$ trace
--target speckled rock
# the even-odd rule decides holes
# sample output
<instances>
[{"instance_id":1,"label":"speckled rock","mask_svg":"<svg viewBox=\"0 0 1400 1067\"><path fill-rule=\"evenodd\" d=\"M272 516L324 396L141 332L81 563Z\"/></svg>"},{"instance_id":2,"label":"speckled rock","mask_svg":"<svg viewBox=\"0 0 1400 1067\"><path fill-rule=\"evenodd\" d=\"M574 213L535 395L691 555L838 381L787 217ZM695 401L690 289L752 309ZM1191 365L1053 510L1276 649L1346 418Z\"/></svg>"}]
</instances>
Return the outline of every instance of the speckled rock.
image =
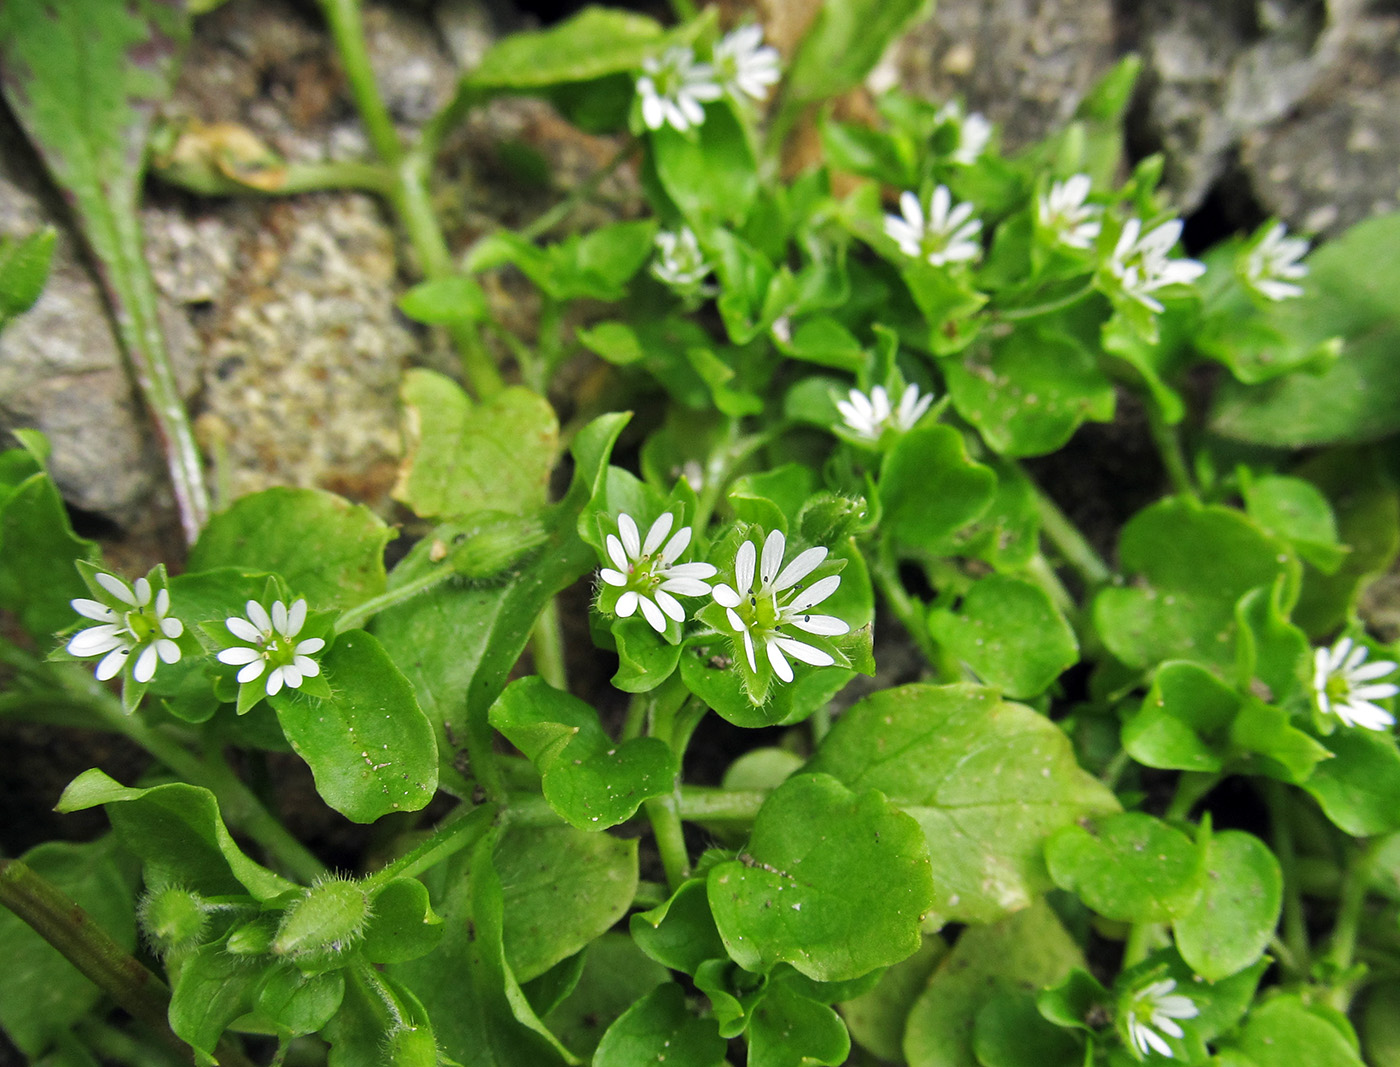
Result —
<instances>
[{"instance_id":1,"label":"speckled rock","mask_svg":"<svg viewBox=\"0 0 1400 1067\"><path fill-rule=\"evenodd\" d=\"M1000 126L1003 146L1013 150L1038 139L1068 120L1085 93L1112 65L1116 58L1114 5L1111 0L1003 0L993 4L982 0L940 0L933 16L896 45L880 70L886 81L895 80L909 92L940 100L962 95L969 109L981 112Z\"/></svg>"}]
</instances>

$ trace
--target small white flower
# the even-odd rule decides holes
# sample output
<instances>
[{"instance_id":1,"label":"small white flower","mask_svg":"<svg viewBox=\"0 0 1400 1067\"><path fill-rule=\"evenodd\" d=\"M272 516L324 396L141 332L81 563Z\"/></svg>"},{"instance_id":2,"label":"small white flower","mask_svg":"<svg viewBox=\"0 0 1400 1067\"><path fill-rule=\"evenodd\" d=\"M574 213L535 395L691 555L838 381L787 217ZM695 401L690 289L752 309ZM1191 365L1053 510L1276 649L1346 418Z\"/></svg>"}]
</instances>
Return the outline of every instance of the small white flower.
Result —
<instances>
[{"instance_id":1,"label":"small white flower","mask_svg":"<svg viewBox=\"0 0 1400 1067\"><path fill-rule=\"evenodd\" d=\"M925 259L930 265L939 266L953 262L972 260L980 254L981 246L977 239L982 223L970 217L974 208L970 203L952 204L951 194L946 186L938 185L930 199L927 219L917 196L908 190L900 195L901 216L886 215L883 229L906 256Z\"/></svg>"},{"instance_id":2,"label":"small white flower","mask_svg":"<svg viewBox=\"0 0 1400 1067\"><path fill-rule=\"evenodd\" d=\"M77 613L100 624L75 633L66 646L67 653L79 657L102 656L94 672L98 680L105 681L117 676L133 653L137 653L131 677L138 683L148 683L153 677L158 661L170 664L180 661L181 651L174 639L181 636L184 628L179 619L169 617L170 599L167 588L154 591L148 577L137 578L133 587L111 573L99 572L93 577L107 595L107 602L85 598L72 599L71 605Z\"/></svg>"},{"instance_id":3,"label":"small white flower","mask_svg":"<svg viewBox=\"0 0 1400 1067\"><path fill-rule=\"evenodd\" d=\"M1372 701L1388 698L1400 692L1400 687L1392 683L1371 684L1397 670L1397 663L1385 659L1366 664L1368 649L1345 636L1330 649L1320 648L1315 651L1313 687L1317 704L1322 713L1334 715L1348 726L1359 726L1372 730L1384 730L1396 723L1394 717Z\"/></svg>"},{"instance_id":4,"label":"small white flower","mask_svg":"<svg viewBox=\"0 0 1400 1067\"><path fill-rule=\"evenodd\" d=\"M1169 1058L1173 1056L1172 1050L1161 1034L1180 1039L1185 1033L1175 1020L1195 1018L1199 1013L1198 1007L1190 997L1174 992L1177 983L1172 979L1160 979L1149 984L1134 993L1125 1014L1126 1027L1134 1050L1140 1058L1147 1056L1151 1050Z\"/></svg>"},{"instance_id":5,"label":"small white flower","mask_svg":"<svg viewBox=\"0 0 1400 1067\"><path fill-rule=\"evenodd\" d=\"M618 534L608 534L605 541L608 554L616 569L603 567L598 574L606 584L624 590L617 599L614 612L620 618L630 618L639 608L646 621L660 634L666 629L666 617L682 623L686 614L675 596L702 596L712 591L705 580L717 573L714 566L704 562L675 563L691 541L692 529L685 526L667 540L675 520L672 512L665 512L653 523L643 541L634 518L624 512L618 516Z\"/></svg>"},{"instance_id":6,"label":"small white flower","mask_svg":"<svg viewBox=\"0 0 1400 1067\"><path fill-rule=\"evenodd\" d=\"M781 79L780 59L776 49L762 44L763 37L762 28L756 25L747 25L734 30L725 36L716 44L713 54L714 73L725 90L736 96L741 93L757 101L765 100L769 89Z\"/></svg>"},{"instance_id":7,"label":"small white flower","mask_svg":"<svg viewBox=\"0 0 1400 1067\"><path fill-rule=\"evenodd\" d=\"M975 112L964 115L961 105L956 101L949 101L935 114L935 122L950 122L956 124L959 141L949 157L954 162L965 165L975 163L990 141L993 126L982 114Z\"/></svg>"},{"instance_id":8,"label":"small white flower","mask_svg":"<svg viewBox=\"0 0 1400 1067\"><path fill-rule=\"evenodd\" d=\"M1298 261L1308 252L1308 242L1304 239L1287 237L1284 223L1276 223L1254 245L1244 259L1241 269L1246 285L1271 301L1279 301L1303 295L1303 288L1295 283L1307 275L1308 267Z\"/></svg>"},{"instance_id":9,"label":"small white flower","mask_svg":"<svg viewBox=\"0 0 1400 1067\"><path fill-rule=\"evenodd\" d=\"M1068 247L1087 250L1098 237L1101 227L1098 217L1102 209L1097 205L1087 204L1086 199L1091 189L1091 180L1087 174L1077 174L1068 179L1054 182L1048 192L1041 195L1038 201L1038 218L1042 227L1053 234L1058 242Z\"/></svg>"},{"instance_id":10,"label":"small white flower","mask_svg":"<svg viewBox=\"0 0 1400 1067\"><path fill-rule=\"evenodd\" d=\"M274 602L270 612L255 600L246 603L246 618L235 616L226 619L225 626L234 637L246 643L222 650L216 657L220 662L241 667L236 679L240 684L255 681L270 667L266 681L266 693L270 696L277 694L283 687L299 688L305 678L319 675L320 665L310 657L324 648L326 642L318 637L297 642L296 638L305 623L307 612L307 601L301 597L288 608L280 599Z\"/></svg>"},{"instance_id":11,"label":"small white flower","mask_svg":"<svg viewBox=\"0 0 1400 1067\"><path fill-rule=\"evenodd\" d=\"M750 670L757 670L756 647L761 646L776 676L786 683L795 677L787 656L815 666L828 666L836 662L830 653L796 639L784 628L792 628L820 636L836 636L849 633L849 625L837 617L810 613L810 609L830 597L840 585L840 575L823 577L804 589L798 584L824 561L829 551L823 546L804 550L784 567L785 535L776 529L767 536L760 555L753 541L744 541L735 558L735 585L717 584L713 592L714 601L726 609L727 622L741 637Z\"/></svg>"},{"instance_id":12,"label":"small white flower","mask_svg":"<svg viewBox=\"0 0 1400 1067\"><path fill-rule=\"evenodd\" d=\"M678 289L695 289L711 273L712 268L705 258L694 232L688 227L683 227L677 232L661 231L653 239L658 253L651 267L653 275L666 284Z\"/></svg>"},{"instance_id":13,"label":"small white flower","mask_svg":"<svg viewBox=\"0 0 1400 1067\"><path fill-rule=\"evenodd\" d=\"M1155 312L1164 311L1163 305L1149 294L1160 288L1175 284L1189 284L1205 272L1205 266L1197 261L1186 259L1171 260L1168 255L1179 239L1183 224L1179 219L1167 221L1142 234L1142 221L1134 217L1129 219L1125 225L1109 261L1109 270L1118 280L1125 294Z\"/></svg>"},{"instance_id":14,"label":"small white flower","mask_svg":"<svg viewBox=\"0 0 1400 1067\"><path fill-rule=\"evenodd\" d=\"M719 99L722 89L711 66L696 62L693 48L677 46L668 49L661 57L649 57L643 61L643 74L638 78L637 88L642 100L642 118L648 129L657 130L668 124L682 133L693 126L699 127L704 121L703 103Z\"/></svg>"},{"instance_id":15,"label":"small white flower","mask_svg":"<svg viewBox=\"0 0 1400 1067\"><path fill-rule=\"evenodd\" d=\"M874 442L879 441L886 429L892 429L902 434L912 428L929 408L934 398L932 394L920 395L917 385L909 384L904 390L897 408L892 408L887 392L883 386L875 385L869 396L854 388L849 391L848 399L835 402L846 426L858 437Z\"/></svg>"}]
</instances>

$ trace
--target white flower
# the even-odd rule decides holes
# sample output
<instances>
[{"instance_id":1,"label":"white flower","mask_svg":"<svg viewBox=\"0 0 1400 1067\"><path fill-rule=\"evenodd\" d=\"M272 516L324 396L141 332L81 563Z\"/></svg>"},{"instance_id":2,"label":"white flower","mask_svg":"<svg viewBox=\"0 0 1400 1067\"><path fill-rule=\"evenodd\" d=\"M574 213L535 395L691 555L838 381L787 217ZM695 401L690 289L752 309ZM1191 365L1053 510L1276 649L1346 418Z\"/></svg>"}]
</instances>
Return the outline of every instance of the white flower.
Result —
<instances>
[{"instance_id":1,"label":"white flower","mask_svg":"<svg viewBox=\"0 0 1400 1067\"><path fill-rule=\"evenodd\" d=\"M657 130L668 124L682 132L705 121L702 103L718 99L723 94L711 65L697 63L692 48L676 46L669 49L660 57L649 57L643 61L643 74L638 78L637 88L642 100L642 118L648 129Z\"/></svg>"},{"instance_id":2,"label":"white flower","mask_svg":"<svg viewBox=\"0 0 1400 1067\"><path fill-rule=\"evenodd\" d=\"M1279 301L1303 295L1303 288L1295 283L1307 275L1308 267L1298 261L1308 252L1308 243L1304 239L1286 237L1286 229L1283 223L1276 223L1262 238L1258 239L1245 258L1241 268L1246 284L1252 289L1271 301Z\"/></svg>"},{"instance_id":3,"label":"white flower","mask_svg":"<svg viewBox=\"0 0 1400 1067\"><path fill-rule=\"evenodd\" d=\"M1125 294L1155 312L1164 311L1163 305L1149 294L1160 288L1174 284L1189 284L1205 272L1204 264L1188 259L1171 260L1168 255L1179 239L1183 223L1178 219L1162 223L1143 235L1141 219L1129 218L1124 227L1108 264L1110 271L1118 280Z\"/></svg>"},{"instance_id":4,"label":"white flower","mask_svg":"<svg viewBox=\"0 0 1400 1067\"><path fill-rule=\"evenodd\" d=\"M991 123L981 114L976 112L964 115L961 105L956 101L949 101L935 114L935 122L950 122L956 124L959 141L950 156L951 161L968 166L975 162L986 148L992 133Z\"/></svg>"},{"instance_id":5,"label":"white flower","mask_svg":"<svg viewBox=\"0 0 1400 1067\"><path fill-rule=\"evenodd\" d=\"M1200 1010L1190 997L1175 993L1176 983L1174 979L1160 979L1149 984L1134 994L1125 1015L1126 1026L1132 1046L1140 1059L1153 1050L1170 1059L1174 1053L1161 1034L1180 1039L1185 1031L1173 1020L1195 1018Z\"/></svg>"},{"instance_id":6,"label":"white flower","mask_svg":"<svg viewBox=\"0 0 1400 1067\"><path fill-rule=\"evenodd\" d=\"M981 221L970 218L974 207L966 202L953 207L950 190L939 184L930 198L927 220L917 195L907 191L901 194L900 201L902 216L886 215L884 225L885 234L898 243L902 252L910 257L923 258L931 265L937 266L976 258L982 250L976 236L981 232Z\"/></svg>"},{"instance_id":7,"label":"white flower","mask_svg":"<svg viewBox=\"0 0 1400 1067\"><path fill-rule=\"evenodd\" d=\"M1077 174L1068 179L1054 182L1048 192L1041 195L1038 201L1038 218L1042 227L1053 233L1058 242L1068 247L1080 249L1089 249L1100 233L1101 225L1097 217L1102 210L1099 206L1085 203L1091 188L1091 180L1087 174Z\"/></svg>"},{"instance_id":8,"label":"white flower","mask_svg":"<svg viewBox=\"0 0 1400 1067\"><path fill-rule=\"evenodd\" d=\"M840 585L839 574L821 578L805 589L797 585L824 561L828 551L824 546L805 550L783 568L786 545L784 533L774 529L764 542L761 557L752 540L741 545L735 558L735 587L724 583L714 586L714 601L725 608L729 625L741 636L750 670L757 670L756 646L761 645L776 675L786 683L795 677L787 656L815 666L827 666L836 662L830 653L796 639L783 628L792 628L823 637L849 633L849 625L835 616L810 614L810 609L830 597Z\"/></svg>"},{"instance_id":9,"label":"white flower","mask_svg":"<svg viewBox=\"0 0 1400 1067\"><path fill-rule=\"evenodd\" d=\"M716 45L713 52L713 72L725 90L736 96L741 93L757 101L765 99L771 86L781 79L779 55L774 48L762 44L763 34L760 26L748 25L736 29L722 38Z\"/></svg>"},{"instance_id":10,"label":"white flower","mask_svg":"<svg viewBox=\"0 0 1400 1067\"><path fill-rule=\"evenodd\" d=\"M883 386L875 386L868 397L858 389L850 389L847 400L837 400L836 405L846 426L857 436L873 442L878 441L887 428L902 433L913 427L928 409L934 399L932 394L921 396L916 385L910 383L904 390L897 409L892 408L887 392Z\"/></svg>"},{"instance_id":11,"label":"white flower","mask_svg":"<svg viewBox=\"0 0 1400 1067\"><path fill-rule=\"evenodd\" d=\"M180 619L168 617L170 598L167 588L154 591L148 577L138 578L132 586L112 574L100 572L93 577L108 595L108 603L86 598L73 599L70 606L82 616L100 624L80 631L71 638L66 647L67 653L79 657L103 656L94 671L98 680L105 681L117 675L133 653L137 653L131 676L138 683L148 683L153 677L158 661L173 664L181 659L181 650L173 639L181 636L184 628Z\"/></svg>"},{"instance_id":12,"label":"white flower","mask_svg":"<svg viewBox=\"0 0 1400 1067\"><path fill-rule=\"evenodd\" d=\"M1354 643L1350 637L1343 637L1329 650L1321 647L1315 651L1313 688L1318 706L1322 713L1334 715L1348 726L1359 726L1373 730L1384 730L1395 723L1394 717L1372 701L1400 694L1400 687L1392 683L1368 684L1393 673L1397 668L1397 663L1382 659L1365 665L1368 649Z\"/></svg>"},{"instance_id":13,"label":"white flower","mask_svg":"<svg viewBox=\"0 0 1400 1067\"><path fill-rule=\"evenodd\" d=\"M652 274L666 284L679 289L696 288L711 273L712 268L705 258L694 232L688 227L683 227L677 232L661 231L655 237L657 256L652 265Z\"/></svg>"},{"instance_id":14,"label":"white flower","mask_svg":"<svg viewBox=\"0 0 1400 1067\"><path fill-rule=\"evenodd\" d=\"M618 516L618 534L608 534L605 541L608 554L616 569L604 567L599 573L605 584L624 590L617 599L614 612L620 618L630 618L639 608L647 622L660 634L666 629L666 617L682 623L686 614L674 595L698 596L711 592L707 579L717 572L713 565L701 562L675 563L689 544L693 533L690 527L684 527L667 541L675 520L672 512L665 512L653 523L643 541L634 518L624 512Z\"/></svg>"},{"instance_id":15,"label":"white flower","mask_svg":"<svg viewBox=\"0 0 1400 1067\"><path fill-rule=\"evenodd\" d=\"M318 637L297 642L296 638L305 623L307 612L307 601L301 597L288 608L281 600L273 602L270 614L258 601L249 600L246 605L246 618L235 616L226 619L225 626L234 637L247 643L224 649L216 657L223 664L242 666L236 677L240 684L257 680L269 666L266 682L266 693L270 696L277 694L283 687L299 688L306 677L314 677L320 673L319 664L310 657L324 648L326 642Z\"/></svg>"}]
</instances>

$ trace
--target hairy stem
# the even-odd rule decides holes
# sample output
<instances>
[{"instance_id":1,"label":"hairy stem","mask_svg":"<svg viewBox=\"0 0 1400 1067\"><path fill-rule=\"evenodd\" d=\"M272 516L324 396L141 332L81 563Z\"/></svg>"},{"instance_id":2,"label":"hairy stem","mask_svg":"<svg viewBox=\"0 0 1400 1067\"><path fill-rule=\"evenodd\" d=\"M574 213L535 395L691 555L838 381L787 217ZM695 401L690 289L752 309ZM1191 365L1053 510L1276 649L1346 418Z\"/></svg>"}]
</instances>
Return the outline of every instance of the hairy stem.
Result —
<instances>
[{"instance_id":1,"label":"hairy stem","mask_svg":"<svg viewBox=\"0 0 1400 1067\"><path fill-rule=\"evenodd\" d=\"M551 598L545 605L532 630L530 646L536 672L552 687L567 692L568 684L563 634L557 598Z\"/></svg>"},{"instance_id":2,"label":"hairy stem","mask_svg":"<svg viewBox=\"0 0 1400 1067\"><path fill-rule=\"evenodd\" d=\"M1273 849L1280 865L1283 884L1282 924L1283 940L1289 951L1295 977L1305 977L1311 968L1310 947L1304 915L1297 853L1293 833L1291 805L1286 786L1272 779L1262 779L1263 794L1269 810Z\"/></svg>"},{"instance_id":3,"label":"hairy stem","mask_svg":"<svg viewBox=\"0 0 1400 1067\"><path fill-rule=\"evenodd\" d=\"M335 633L339 634L362 626L371 618L380 612L405 602L443 583L455 573L451 566L445 563L440 568L397 586L375 597L370 598L344 611L335 623Z\"/></svg>"},{"instance_id":4,"label":"hairy stem","mask_svg":"<svg viewBox=\"0 0 1400 1067\"><path fill-rule=\"evenodd\" d=\"M161 1044L181 1054L183 1062L194 1062L193 1050L170 1029L168 1018L170 991L163 981L110 937L75 901L19 860L0 860L0 902L42 936L84 975L154 1034ZM217 1051L218 1062L232 1067L252 1067L252 1062L230 1038L221 1039Z\"/></svg>"},{"instance_id":5,"label":"hairy stem","mask_svg":"<svg viewBox=\"0 0 1400 1067\"><path fill-rule=\"evenodd\" d=\"M1159 453L1169 480L1177 494L1192 500L1199 500L1199 495L1190 472L1178 430L1167 422L1154 398L1148 394L1145 404L1151 435Z\"/></svg>"},{"instance_id":6,"label":"hairy stem","mask_svg":"<svg viewBox=\"0 0 1400 1067\"><path fill-rule=\"evenodd\" d=\"M1107 583L1112 578L1112 571L1084 537L1080 531L1051 498L1021 469L1022 473L1034 488L1037 507L1042 531L1067 564L1078 573L1086 586L1091 588Z\"/></svg>"},{"instance_id":7,"label":"hairy stem","mask_svg":"<svg viewBox=\"0 0 1400 1067\"><path fill-rule=\"evenodd\" d=\"M366 891L371 891L396 878L415 877L463 849L474 846L491 828L499 811L494 804L475 806L462 805L450 814L429 838L404 855L365 879L363 885Z\"/></svg>"}]
</instances>

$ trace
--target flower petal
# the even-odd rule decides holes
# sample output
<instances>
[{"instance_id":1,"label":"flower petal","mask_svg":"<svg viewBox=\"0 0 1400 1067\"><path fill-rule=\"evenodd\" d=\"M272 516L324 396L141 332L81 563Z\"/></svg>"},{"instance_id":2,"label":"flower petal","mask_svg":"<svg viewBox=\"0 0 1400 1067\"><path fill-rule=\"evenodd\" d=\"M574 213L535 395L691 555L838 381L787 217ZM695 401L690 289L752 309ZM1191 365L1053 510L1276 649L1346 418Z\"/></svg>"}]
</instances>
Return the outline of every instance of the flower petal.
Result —
<instances>
[{"instance_id":1,"label":"flower petal","mask_svg":"<svg viewBox=\"0 0 1400 1067\"><path fill-rule=\"evenodd\" d=\"M665 615L678 622L683 622L685 617L684 610L680 603L668 592L661 588L657 588L652 595L657 605Z\"/></svg>"},{"instance_id":2,"label":"flower petal","mask_svg":"<svg viewBox=\"0 0 1400 1067\"><path fill-rule=\"evenodd\" d=\"M261 642L263 635L252 623L241 617L234 616L227 619L225 625L231 634L241 640L252 642Z\"/></svg>"},{"instance_id":3,"label":"flower petal","mask_svg":"<svg viewBox=\"0 0 1400 1067\"><path fill-rule=\"evenodd\" d=\"M296 655L293 662L295 666L302 676L307 677L316 677L320 672L320 668L317 662L303 655Z\"/></svg>"},{"instance_id":4,"label":"flower petal","mask_svg":"<svg viewBox=\"0 0 1400 1067\"><path fill-rule=\"evenodd\" d=\"M85 598L75 598L69 602L73 609L81 616L100 622L114 622L117 617L116 611L110 607L97 601Z\"/></svg>"},{"instance_id":5,"label":"flower petal","mask_svg":"<svg viewBox=\"0 0 1400 1067\"><path fill-rule=\"evenodd\" d=\"M149 644L140 651L131 675L135 681L141 683L149 682L153 677L158 660L158 653L154 644Z\"/></svg>"},{"instance_id":6,"label":"flower petal","mask_svg":"<svg viewBox=\"0 0 1400 1067\"><path fill-rule=\"evenodd\" d=\"M828 598L839 586L841 580L840 575L830 575L815 582L810 586L798 593L785 608L785 613L793 613L802 612Z\"/></svg>"},{"instance_id":7,"label":"flower petal","mask_svg":"<svg viewBox=\"0 0 1400 1067\"><path fill-rule=\"evenodd\" d=\"M742 598L736 591L726 584L720 583L713 587L712 592L713 600L722 606L732 609L741 603Z\"/></svg>"},{"instance_id":8,"label":"flower petal","mask_svg":"<svg viewBox=\"0 0 1400 1067\"><path fill-rule=\"evenodd\" d=\"M69 654L80 657L89 657L103 654L119 647L130 647L130 642L122 629L110 624L86 628L73 635L65 648Z\"/></svg>"},{"instance_id":9,"label":"flower petal","mask_svg":"<svg viewBox=\"0 0 1400 1067\"><path fill-rule=\"evenodd\" d=\"M637 593L633 590L627 590L619 596L614 610L617 617L624 618L631 617L637 610L639 598Z\"/></svg>"},{"instance_id":10,"label":"flower petal","mask_svg":"<svg viewBox=\"0 0 1400 1067\"><path fill-rule=\"evenodd\" d=\"M688 527L682 527L664 548L661 555L661 561L664 566L670 566L682 553L689 544L692 536L692 529Z\"/></svg>"},{"instance_id":11,"label":"flower petal","mask_svg":"<svg viewBox=\"0 0 1400 1067\"><path fill-rule=\"evenodd\" d=\"M246 603L246 614L249 621L259 630L262 635L270 635L272 628L272 621L266 609L258 601L251 600Z\"/></svg>"},{"instance_id":12,"label":"flower petal","mask_svg":"<svg viewBox=\"0 0 1400 1067\"><path fill-rule=\"evenodd\" d=\"M271 611L271 618L273 629L284 636L287 634L288 614L284 601L278 600L273 603Z\"/></svg>"},{"instance_id":13,"label":"flower petal","mask_svg":"<svg viewBox=\"0 0 1400 1067\"><path fill-rule=\"evenodd\" d=\"M155 641L154 646L162 662L169 664L177 663L181 657L180 647L172 640L162 638Z\"/></svg>"},{"instance_id":14,"label":"flower petal","mask_svg":"<svg viewBox=\"0 0 1400 1067\"><path fill-rule=\"evenodd\" d=\"M802 662L816 666L828 666L834 664L835 658L825 651L794 639L780 636L775 636L769 640L775 643L794 658Z\"/></svg>"},{"instance_id":15,"label":"flower petal","mask_svg":"<svg viewBox=\"0 0 1400 1067\"><path fill-rule=\"evenodd\" d=\"M791 682L794 676L791 666L787 661L781 650L773 639L769 638L765 643L765 650L769 661L778 677L785 682Z\"/></svg>"},{"instance_id":16,"label":"flower petal","mask_svg":"<svg viewBox=\"0 0 1400 1067\"><path fill-rule=\"evenodd\" d=\"M689 578L668 578L656 588L667 593L689 596L702 596L711 592L711 587L705 582Z\"/></svg>"},{"instance_id":17,"label":"flower petal","mask_svg":"<svg viewBox=\"0 0 1400 1067\"><path fill-rule=\"evenodd\" d=\"M801 581L824 561L828 553L828 549L824 547L815 547L803 551L786 566L777 577L772 587L773 591L779 592L789 588Z\"/></svg>"},{"instance_id":18,"label":"flower petal","mask_svg":"<svg viewBox=\"0 0 1400 1067\"><path fill-rule=\"evenodd\" d=\"M618 524L619 534L629 559L636 559L640 554L641 543L638 528L632 517L624 512L618 515Z\"/></svg>"},{"instance_id":19,"label":"flower petal","mask_svg":"<svg viewBox=\"0 0 1400 1067\"><path fill-rule=\"evenodd\" d=\"M137 606L144 607L150 604L152 599L152 587L149 579L145 577L137 578L133 587Z\"/></svg>"},{"instance_id":20,"label":"flower petal","mask_svg":"<svg viewBox=\"0 0 1400 1067\"><path fill-rule=\"evenodd\" d=\"M180 619L172 617L168 617L160 620L160 629L166 638L178 638L184 633L184 625Z\"/></svg>"},{"instance_id":21,"label":"flower petal","mask_svg":"<svg viewBox=\"0 0 1400 1067\"><path fill-rule=\"evenodd\" d=\"M119 601L131 607L137 606L137 598L126 583L114 575L103 572L99 572L94 576L97 583L111 595Z\"/></svg>"},{"instance_id":22,"label":"flower petal","mask_svg":"<svg viewBox=\"0 0 1400 1067\"><path fill-rule=\"evenodd\" d=\"M294 638L301 630L305 622L308 611L306 599L300 598L292 604L288 613L287 626L285 634L288 639Z\"/></svg>"},{"instance_id":23,"label":"flower petal","mask_svg":"<svg viewBox=\"0 0 1400 1067\"><path fill-rule=\"evenodd\" d=\"M106 681L116 676L122 669L129 655L130 649L123 647L112 651L101 660L96 668L95 675L98 681Z\"/></svg>"},{"instance_id":24,"label":"flower petal","mask_svg":"<svg viewBox=\"0 0 1400 1067\"><path fill-rule=\"evenodd\" d=\"M757 672L757 667L753 642L752 638L747 629L742 631L742 638L747 660L751 670Z\"/></svg>"},{"instance_id":25,"label":"flower petal","mask_svg":"<svg viewBox=\"0 0 1400 1067\"><path fill-rule=\"evenodd\" d=\"M273 696L280 692L283 685L285 668L280 667L274 669L269 675L266 682L266 692L268 696Z\"/></svg>"},{"instance_id":26,"label":"flower petal","mask_svg":"<svg viewBox=\"0 0 1400 1067\"><path fill-rule=\"evenodd\" d=\"M850 627L845 621L833 616L804 614L800 616L784 618L783 622L806 632L821 636L839 636L850 632Z\"/></svg>"},{"instance_id":27,"label":"flower petal","mask_svg":"<svg viewBox=\"0 0 1400 1067\"><path fill-rule=\"evenodd\" d=\"M757 551L752 541L746 540L737 551L735 562L736 586L737 591L741 597L747 595L752 589L756 563Z\"/></svg>"},{"instance_id":28,"label":"flower petal","mask_svg":"<svg viewBox=\"0 0 1400 1067\"><path fill-rule=\"evenodd\" d=\"M260 651L247 646L234 646L220 651L215 657L218 661L227 665L240 665L263 660Z\"/></svg>"},{"instance_id":29,"label":"flower petal","mask_svg":"<svg viewBox=\"0 0 1400 1067\"><path fill-rule=\"evenodd\" d=\"M664 513L652 524L642 545L642 554L651 555L663 544L674 523L674 514L668 511Z\"/></svg>"},{"instance_id":30,"label":"flower petal","mask_svg":"<svg viewBox=\"0 0 1400 1067\"><path fill-rule=\"evenodd\" d=\"M266 668L266 661L260 656L255 660L250 662L239 671L236 677L239 683L246 683L254 680L261 676Z\"/></svg>"},{"instance_id":31,"label":"flower petal","mask_svg":"<svg viewBox=\"0 0 1400 1067\"><path fill-rule=\"evenodd\" d=\"M618 571L611 568L603 568L599 570L599 575L603 582L614 587L624 587L627 583L627 579L625 575Z\"/></svg>"},{"instance_id":32,"label":"flower petal","mask_svg":"<svg viewBox=\"0 0 1400 1067\"><path fill-rule=\"evenodd\" d=\"M645 597L639 597L638 601L642 614L648 623L659 633L665 632L666 624L665 618L657 605L652 599Z\"/></svg>"},{"instance_id":33,"label":"flower petal","mask_svg":"<svg viewBox=\"0 0 1400 1067\"><path fill-rule=\"evenodd\" d=\"M772 584L778 575L785 554L786 540L782 531L776 529L770 532L764 543L760 560L759 573L760 591L766 594L772 591Z\"/></svg>"}]
</instances>

